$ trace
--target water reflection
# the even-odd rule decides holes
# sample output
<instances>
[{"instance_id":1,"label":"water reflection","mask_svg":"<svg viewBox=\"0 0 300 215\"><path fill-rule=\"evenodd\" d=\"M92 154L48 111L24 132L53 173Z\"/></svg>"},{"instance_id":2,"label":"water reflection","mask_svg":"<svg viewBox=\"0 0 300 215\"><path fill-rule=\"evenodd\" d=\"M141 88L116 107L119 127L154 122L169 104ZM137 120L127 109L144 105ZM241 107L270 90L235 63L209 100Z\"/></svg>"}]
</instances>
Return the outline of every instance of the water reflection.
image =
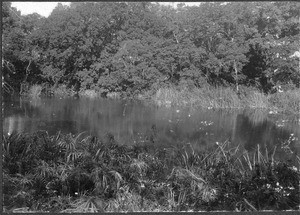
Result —
<instances>
[{"instance_id":1,"label":"water reflection","mask_svg":"<svg viewBox=\"0 0 300 215\"><path fill-rule=\"evenodd\" d=\"M160 108L143 104L139 102L133 102L122 100L100 100L78 99L66 98L68 99L48 99L26 100L18 98L11 100L4 101L4 115L3 128L5 133L20 132L33 132L40 129L47 130L49 134L54 134L59 130L64 133L76 133L84 131L92 135L101 136L108 132L112 133L119 142L125 144L144 143L157 144L158 146L167 145L173 145L185 143L191 143L195 149L201 149L219 142L223 142L228 139L234 146L239 145L248 150L253 149L258 144L272 149L275 145L279 145L287 141L293 133L295 138L290 145L296 153L299 149L300 126L296 122L300 119L288 118L285 116L270 116L266 112L243 110L231 112L225 111L217 111L202 109L182 108L182 109L162 107ZM278 123L284 121L284 125Z\"/></svg>"}]
</instances>

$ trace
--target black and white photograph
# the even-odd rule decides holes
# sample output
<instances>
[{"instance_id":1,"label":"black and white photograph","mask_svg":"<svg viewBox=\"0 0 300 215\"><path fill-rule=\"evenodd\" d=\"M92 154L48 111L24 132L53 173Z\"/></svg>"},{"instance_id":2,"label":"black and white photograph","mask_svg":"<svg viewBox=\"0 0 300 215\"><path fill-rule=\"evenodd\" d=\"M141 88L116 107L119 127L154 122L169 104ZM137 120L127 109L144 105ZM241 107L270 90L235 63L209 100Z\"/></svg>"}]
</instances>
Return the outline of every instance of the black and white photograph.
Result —
<instances>
[{"instance_id":1,"label":"black and white photograph","mask_svg":"<svg viewBox=\"0 0 300 215\"><path fill-rule=\"evenodd\" d=\"M2 6L1 94L2 156L2 212L7 213L156 213L229 213L295 212L300 210L300 3L296 1L238 1L165 2L131 1L21 2L3 1Z\"/></svg>"}]
</instances>

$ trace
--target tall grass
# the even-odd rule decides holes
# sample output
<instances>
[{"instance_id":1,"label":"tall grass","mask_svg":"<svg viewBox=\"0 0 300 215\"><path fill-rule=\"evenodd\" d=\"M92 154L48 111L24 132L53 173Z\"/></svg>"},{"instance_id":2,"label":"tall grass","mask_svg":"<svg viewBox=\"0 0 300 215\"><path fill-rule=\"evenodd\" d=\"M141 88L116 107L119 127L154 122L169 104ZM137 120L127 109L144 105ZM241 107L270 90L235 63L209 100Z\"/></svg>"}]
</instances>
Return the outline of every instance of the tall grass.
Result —
<instances>
[{"instance_id":1,"label":"tall grass","mask_svg":"<svg viewBox=\"0 0 300 215\"><path fill-rule=\"evenodd\" d=\"M156 104L161 105L186 105L199 106L207 108L238 108L242 106L242 104L237 94L230 88L220 88L206 87L204 88L195 88L191 90L186 89L166 88L162 88L157 91L153 99Z\"/></svg>"},{"instance_id":2,"label":"tall grass","mask_svg":"<svg viewBox=\"0 0 300 215\"><path fill-rule=\"evenodd\" d=\"M246 107L255 108L266 109L270 107L268 99L268 97L264 94L260 92L256 91L251 91L242 99L241 99L244 104L243 106Z\"/></svg>"},{"instance_id":3,"label":"tall grass","mask_svg":"<svg viewBox=\"0 0 300 215\"><path fill-rule=\"evenodd\" d=\"M105 137L99 138L88 136L84 133L76 135L68 135L58 134L50 136L45 132L40 131L34 134L15 134L3 136L3 160L4 186L3 190L5 211L23 211L27 212L38 211L65 212L92 212L161 211L193 211L214 210L243 211L300 209L299 191L300 170L290 165L275 159L275 151L269 151L258 146L253 154L238 147L231 148L228 141L218 144L212 149L205 151L196 151L191 144L166 149L155 146L147 146L135 145L131 146L119 145L109 133Z\"/></svg>"},{"instance_id":4,"label":"tall grass","mask_svg":"<svg viewBox=\"0 0 300 215\"><path fill-rule=\"evenodd\" d=\"M179 100L182 99L184 91L179 91L173 88L162 88L158 90L154 96L153 100L160 106L161 105L168 105L175 104L179 105L183 102L184 103L189 101L186 100Z\"/></svg>"},{"instance_id":5,"label":"tall grass","mask_svg":"<svg viewBox=\"0 0 300 215\"><path fill-rule=\"evenodd\" d=\"M219 108L240 108L263 109L276 109L277 111L294 113L298 114L300 111L300 89L291 90L286 92L267 95L254 89L248 88L243 88L238 92L237 92L231 88L219 87L211 87L207 87L190 89L178 89L174 87L164 88L158 89L156 93L152 96L152 100L159 106L182 106L186 105L193 106L198 106L211 109L212 108L218 109Z\"/></svg>"},{"instance_id":6,"label":"tall grass","mask_svg":"<svg viewBox=\"0 0 300 215\"><path fill-rule=\"evenodd\" d=\"M276 109L280 111L284 110L289 112L299 114L300 112L300 89L293 89L295 90L290 90L282 92L283 93L278 92L274 94L270 95L268 99L270 104L273 109Z\"/></svg>"}]
</instances>

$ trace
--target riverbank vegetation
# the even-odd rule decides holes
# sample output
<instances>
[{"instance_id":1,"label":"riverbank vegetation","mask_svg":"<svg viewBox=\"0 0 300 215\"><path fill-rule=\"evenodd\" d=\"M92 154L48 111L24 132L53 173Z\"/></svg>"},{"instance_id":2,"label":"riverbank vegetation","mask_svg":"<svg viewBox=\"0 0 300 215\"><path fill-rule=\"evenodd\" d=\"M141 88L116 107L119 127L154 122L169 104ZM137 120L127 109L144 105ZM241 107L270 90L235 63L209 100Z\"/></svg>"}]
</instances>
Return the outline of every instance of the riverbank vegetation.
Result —
<instances>
[{"instance_id":1,"label":"riverbank vegetation","mask_svg":"<svg viewBox=\"0 0 300 215\"><path fill-rule=\"evenodd\" d=\"M149 98L159 103L186 103L207 107L220 108L253 107L295 111L299 111L299 85L300 81L299 60L299 29L298 16L300 4L296 2L231 2L227 3L217 2L202 3L198 6L190 7L180 3L176 8L148 2L72 2L69 7L58 4L49 17L45 18L37 14L23 15L5 1L2 5L3 41L3 59L2 68L6 90L32 95L82 96L97 97L101 96L115 98Z\"/></svg>"},{"instance_id":2,"label":"riverbank vegetation","mask_svg":"<svg viewBox=\"0 0 300 215\"><path fill-rule=\"evenodd\" d=\"M300 203L299 199L300 162L299 157L295 158L297 165L287 162L277 160L274 156L277 149L268 150L258 145L254 151L250 152L238 147L231 148L229 142L217 143L205 150L200 152L195 151L191 144L173 147L163 148L155 147L151 144L122 145L116 142L113 136L108 134L102 138L98 138L86 135L82 133L77 135L67 135L59 133L51 135L44 131L39 131L33 134L22 133L3 136L3 178L4 210L18 212L104 212L153 211L213 211L217 210L236 211L277 210L298 210Z\"/></svg>"},{"instance_id":3,"label":"riverbank vegetation","mask_svg":"<svg viewBox=\"0 0 300 215\"><path fill-rule=\"evenodd\" d=\"M300 89L289 90L279 93L279 92L272 94L265 94L253 88L242 88L237 92L230 88L218 87L220 88L209 87L204 88L185 89L167 88L160 88L152 97L153 102L160 106L169 106L173 105L178 106L199 106L204 108L213 109L225 108L229 109L236 108L264 109L268 109L274 112L282 112L296 114L300 113Z\"/></svg>"}]
</instances>

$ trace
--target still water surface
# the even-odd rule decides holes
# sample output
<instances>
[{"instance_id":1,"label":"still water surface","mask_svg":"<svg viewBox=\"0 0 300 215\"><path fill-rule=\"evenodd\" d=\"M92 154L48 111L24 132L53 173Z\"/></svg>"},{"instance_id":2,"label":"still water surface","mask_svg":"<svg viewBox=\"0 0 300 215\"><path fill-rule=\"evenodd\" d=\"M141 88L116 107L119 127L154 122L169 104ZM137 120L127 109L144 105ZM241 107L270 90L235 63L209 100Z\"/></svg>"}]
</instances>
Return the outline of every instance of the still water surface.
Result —
<instances>
[{"instance_id":1,"label":"still water surface","mask_svg":"<svg viewBox=\"0 0 300 215\"><path fill-rule=\"evenodd\" d=\"M85 132L91 135L102 136L108 132L114 135L115 139L122 144L135 144L144 143L157 144L157 146L170 146L190 143L196 149L200 150L205 148L228 140L233 147L238 145L243 148L250 150L257 147L257 144L272 150L277 146L276 156L282 159L289 159L296 160L300 150L300 127L299 116L291 116L270 114L266 111L240 110L233 111L223 110L212 110L197 108L187 108L159 107L134 101L99 99L94 100L82 98L78 99L72 98L59 99L55 98L28 99L17 97L13 98L5 98L3 102L4 111L3 118L3 130L4 134L15 132L34 132L38 130L46 130L50 134L54 134L60 131L63 133L74 133Z\"/></svg>"}]
</instances>

